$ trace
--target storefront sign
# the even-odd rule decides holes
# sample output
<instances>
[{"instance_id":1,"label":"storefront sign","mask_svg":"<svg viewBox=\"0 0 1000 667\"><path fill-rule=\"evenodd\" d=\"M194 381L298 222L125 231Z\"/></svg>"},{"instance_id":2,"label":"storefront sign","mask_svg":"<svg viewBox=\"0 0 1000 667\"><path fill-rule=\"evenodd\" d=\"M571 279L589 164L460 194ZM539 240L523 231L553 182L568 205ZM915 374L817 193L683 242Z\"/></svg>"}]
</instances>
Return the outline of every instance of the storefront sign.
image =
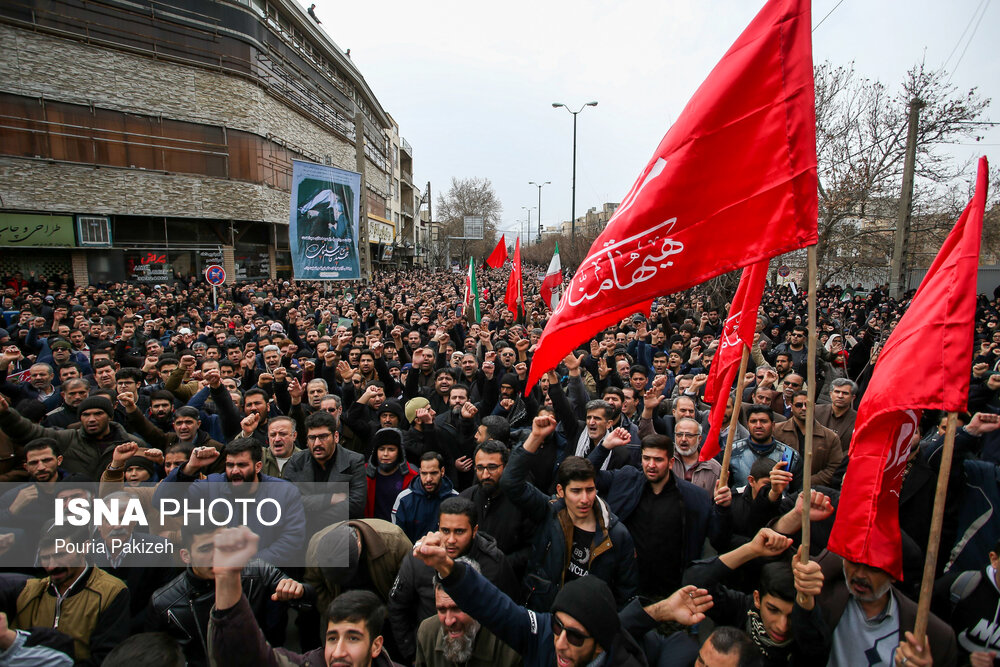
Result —
<instances>
[{"instance_id":1,"label":"storefront sign","mask_svg":"<svg viewBox=\"0 0 1000 667\"><path fill-rule=\"evenodd\" d=\"M392 245L394 238L394 229L392 225L388 223L373 219L369 216L368 221L368 239L370 243L380 243Z\"/></svg>"},{"instance_id":2,"label":"storefront sign","mask_svg":"<svg viewBox=\"0 0 1000 667\"><path fill-rule=\"evenodd\" d=\"M2 213L0 217L0 247L76 247L73 218L69 216L55 216L28 214Z\"/></svg>"},{"instance_id":3,"label":"storefront sign","mask_svg":"<svg viewBox=\"0 0 1000 667\"><path fill-rule=\"evenodd\" d=\"M172 277L171 270L166 251L162 250L150 250L148 251L131 251L125 253L125 263L128 280L146 283L169 283Z\"/></svg>"}]
</instances>

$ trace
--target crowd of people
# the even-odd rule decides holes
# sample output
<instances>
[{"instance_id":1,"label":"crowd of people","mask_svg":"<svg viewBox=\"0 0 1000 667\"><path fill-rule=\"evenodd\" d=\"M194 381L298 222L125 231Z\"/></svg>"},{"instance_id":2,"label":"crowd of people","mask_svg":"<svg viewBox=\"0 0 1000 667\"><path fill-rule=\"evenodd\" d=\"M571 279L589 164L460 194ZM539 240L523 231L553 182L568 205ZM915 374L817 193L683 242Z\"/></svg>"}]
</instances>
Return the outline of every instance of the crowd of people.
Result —
<instances>
[{"instance_id":1,"label":"crowd of people","mask_svg":"<svg viewBox=\"0 0 1000 667\"><path fill-rule=\"evenodd\" d=\"M931 617L923 644L912 633L944 432L943 415L927 411L915 436L899 500L904 580L824 549L839 507L857 411L881 348L908 305L877 289L830 287L818 290L818 331L810 338L803 292L771 285L765 291L743 393L730 392L719 444L724 445L733 411L739 412L727 482L720 485L721 457L699 460L709 429L704 390L729 306L698 289L657 299L649 314L635 314L581 345L532 388L524 385L549 312L529 278L524 312L510 313L503 303L507 271L479 273L483 320L468 319L464 275L438 271L378 271L369 282L327 284L274 280L225 286L215 307L206 283L74 285L70 277L4 276L0 328L0 555L30 549L35 562L4 566L0 576L0 665L492 665L677 665L996 666L1000 645L1000 316L997 295L978 297L968 410L959 417ZM239 494L277 499L283 509L280 523L80 526L53 521L53 499L134 498L148 508L186 483L193 489L239 488ZM817 363L810 494L801 494L808 399L806 365L811 352ZM813 522L809 561L798 558L803 514ZM81 540L104 546L90 554L64 552L57 545ZM924 382L919 358L902 382Z\"/></svg>"}]
</instances>

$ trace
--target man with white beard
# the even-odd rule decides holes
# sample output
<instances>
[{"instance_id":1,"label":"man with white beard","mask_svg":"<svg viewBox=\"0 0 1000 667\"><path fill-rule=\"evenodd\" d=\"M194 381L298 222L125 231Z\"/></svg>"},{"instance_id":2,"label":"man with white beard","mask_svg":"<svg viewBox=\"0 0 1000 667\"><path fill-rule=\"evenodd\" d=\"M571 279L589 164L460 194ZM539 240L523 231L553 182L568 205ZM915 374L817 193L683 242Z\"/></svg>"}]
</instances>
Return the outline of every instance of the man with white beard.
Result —
<instances>
[{"instance_id":1,"label":"man with white beard","mask_svg":"<svg viewBox=\"0 0 1000 667\"><path fill-rule=\"evenodd\" d=\"M453 667L457 665L468 667L514 667L523 664L520 656L460 609L449 595L444 591L439 575L435 574L433 580L437 615L424 620L419 627L417 635L416 667ZM466 557L462 557L457 560L480 572L478 563Z\"/></svg>"},{"instance_id":2,"label":"man with white beard","mask_svg":"<svg viewBox=\"0 0 1000 667\"><path fill-rule=\"evenodd\" d=\"M672 472L677 478L683 479L707 491L713 495L715 491L715 484L721 475L721 464L713 459L706 461L699 461L699 457L702 428L701 424L693 418L683 417L675 422L674 433L674 454Z\"/></svg>"}]
</instances>

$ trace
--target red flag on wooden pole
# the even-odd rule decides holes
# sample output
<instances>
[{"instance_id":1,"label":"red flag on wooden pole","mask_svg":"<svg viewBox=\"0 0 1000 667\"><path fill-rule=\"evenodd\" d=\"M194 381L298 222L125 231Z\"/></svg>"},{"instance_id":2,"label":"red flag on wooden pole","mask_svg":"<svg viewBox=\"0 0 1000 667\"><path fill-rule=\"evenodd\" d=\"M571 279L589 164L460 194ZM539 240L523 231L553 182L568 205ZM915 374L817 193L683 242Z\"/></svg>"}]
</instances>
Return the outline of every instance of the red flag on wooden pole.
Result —
<instances>
[{"instance_id":1,"label":"red flag on wooden pole","mask_svg":"<svg viewBox=\"0 0 1000 667\"><path fill-rule=\"evenodd\" d=\"M700 460L708 460L717 455L720 450L718 439L724 417L727 400L741 363L743 349L751 347L756 329L757 313L762 296L768 268L768 261L762 261L745 268L724 325L723 332L705 386L705 398L712 406L710 417L710 429L700 454ZM740 410L741 397L737 396L733 410Z\"/></svg>"},{"instance_id":2,"label":"red flag on wooden pole","mask_svg":"<svg viewBox=\"0 0 1000 667\"><path fill-rule=\"evenodd\" d=\"M520 248L520 237L516 242L513 258L512 267L504 300L509 311L517 318L519 318L524 309L523 300L523 283Z\"/></svg>"},{"instance_id":3,"label":"red flag on wooden pole","mask_svg":"<svg viewBox=\"0 0 1000 667\"><path fill-rule=\"evenodd\" d=\"M689 288L712 277L817 242L817 191L814 94L809 0L770 0L718 63L671 128L574 275L544 333L531 364L526 390L530 390L542 374L555 366L576 345L632 313L649 310L653 297Z\"/></svg>"},{"instance_id":4,"label":"red flag on wooden pole","mask_svg":"<svg viewBox=\"0 0 1000 667\"><path fill-rule=\"evenodd\" d=\"M900 487L911 450L911 439L919 434L918 425L924 408L958 412L966 410L970 382L968 368L972 354L978 263L988 177L987 158L980 158L976 192L944 243L906 311L882 350L859 408L837 514L827 548L847 559L883 569L897 579L902 580L901 537L898 516ZM911 382L913 359L921 359L921 382Z\"/></svg>"}]
</instances>

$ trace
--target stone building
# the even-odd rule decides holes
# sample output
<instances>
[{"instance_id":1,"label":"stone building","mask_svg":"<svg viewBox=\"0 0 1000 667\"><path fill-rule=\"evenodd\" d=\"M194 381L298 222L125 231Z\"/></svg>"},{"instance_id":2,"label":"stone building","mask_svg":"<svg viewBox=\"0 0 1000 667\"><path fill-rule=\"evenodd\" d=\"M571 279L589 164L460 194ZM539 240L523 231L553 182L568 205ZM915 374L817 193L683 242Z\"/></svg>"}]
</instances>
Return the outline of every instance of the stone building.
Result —
<instances>
[{"instance_id":1,"label":"stone building","mask_svg":"<svg viewBox=\"0 0 1000 667\"><path fill-rule=\"evenodd\" d=\"M230 281L291 276L288 224L293 159L363 172L366 224L359 226L362 258L367 253L373 262L412 263L416 237L413 210L420 193L412 185L412 150L348 56L294 0L11 0L0 3L0 249L0 274L18 270L46 275L70 270L78 283L126 280L165 282L172 276L199 275L208 264L223 263Z\"/></svg>"}]
</instances>

